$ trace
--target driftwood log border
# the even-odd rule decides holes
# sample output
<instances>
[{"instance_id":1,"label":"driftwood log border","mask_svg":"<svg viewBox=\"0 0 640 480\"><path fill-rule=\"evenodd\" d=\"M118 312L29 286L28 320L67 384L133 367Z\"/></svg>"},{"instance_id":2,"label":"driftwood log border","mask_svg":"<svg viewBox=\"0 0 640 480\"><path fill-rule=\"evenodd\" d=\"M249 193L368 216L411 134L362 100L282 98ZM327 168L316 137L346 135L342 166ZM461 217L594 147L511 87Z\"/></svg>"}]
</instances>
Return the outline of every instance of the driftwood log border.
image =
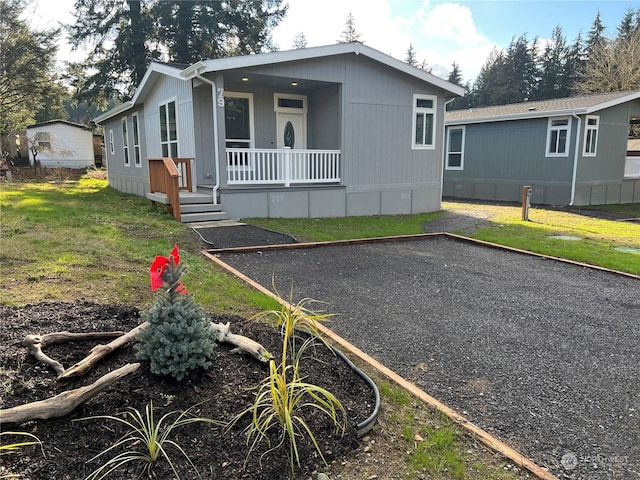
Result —
<instances>
[{"instance_id":1,"label":"driftwood log border","mask_svg":"<svg viewBox=\"0 0 640 480\"><path fill-rule=\"evenodd\" d=\"M140 331L149 326L147 321L127 332L120 331L106 332L75 333L64 331L41 335L27 335L22 343L33 356L53 369L58 375L57 380L61 382L84 375L99 361L121 347L133 342ZM91 385L64 392L45 400L34 402L0 411L0 425L7 423L22 423L38 419L54 418L66 415L83 403L96 396L122 377L138 369L140 363L126 365L103 376ZM68 369L59 362L44 353L43 348L49 345L66 343L72 341L99 339L114 339L106 345L100 344L93 347L89 355ZM223 324L211 322L210 327L218 342L231 344L236 347L230 352L248 354L262 362L268 361L273 357L261 344L245 336L231 333L230 323Z\"/></svg>"}]
</instances>

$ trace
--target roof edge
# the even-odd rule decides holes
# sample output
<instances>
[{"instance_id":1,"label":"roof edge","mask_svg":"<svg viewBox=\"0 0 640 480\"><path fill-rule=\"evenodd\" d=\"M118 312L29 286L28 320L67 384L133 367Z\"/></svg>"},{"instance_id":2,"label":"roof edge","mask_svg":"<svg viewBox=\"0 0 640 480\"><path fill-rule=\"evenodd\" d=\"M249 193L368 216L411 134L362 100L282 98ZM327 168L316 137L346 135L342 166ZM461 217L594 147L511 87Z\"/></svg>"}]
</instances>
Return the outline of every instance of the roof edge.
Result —
<instances>
[{"instance_id":1,"label":"roof edge","mask_svg":"<svg viewBox=\"0 0 640 480\"><path fill-rule=\"evenodd\" d=\"M96 124L100 124L105 121L123 112L129 110L135 104L131 101L127 101L105 112L100 115L96 116L93 120Z\"/></svg>"},{"instance_id":2,"label":"roof edge","mask_svg":"<svg viewBox=\"0 0 640 480\"><path fill-rule=\"evenodd\" d=\"M445 119L445 125L456 125L480 123L486 123L506 121L544 118L562 116L569 116L573 114L588 114L587 109L583 108L579 108L575 109L568 109L548 111L543 111L534 113L528 112L519 114L503 115L479 117L470 119L450 120Z\"/></svg>"},{"instance_id":3,"label":"roof edge","mask_svg":"<svg viewBox=\"0 0 640 480\"><path fill-rule=\"evenodd\" d=\"M588 111L585 113L591 113L618 105L624 103L635 100L640 98L640 91L633 92L629 92L629 94L603 103L595 105L586 109Z\"/></svg>"}]
</instances>

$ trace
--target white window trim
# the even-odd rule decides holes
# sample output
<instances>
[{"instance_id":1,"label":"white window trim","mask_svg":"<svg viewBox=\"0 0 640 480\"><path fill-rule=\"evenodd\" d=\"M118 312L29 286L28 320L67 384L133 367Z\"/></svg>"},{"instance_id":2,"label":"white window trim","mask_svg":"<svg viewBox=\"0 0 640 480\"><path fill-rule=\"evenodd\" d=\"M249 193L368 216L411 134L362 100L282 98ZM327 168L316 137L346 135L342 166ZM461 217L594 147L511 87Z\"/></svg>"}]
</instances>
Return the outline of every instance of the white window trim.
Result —
<instances>
[{"instance_id":1,"label":"white window trim","mask_svg":"<svg viewBox=\"0 0 640 480\"><path fill-rule=\"evenodd\" d=\"M274 93L274 112L291 113L307 113L307 96L305 95L292 94L278 93ZM303 108L283 107L279 107L278 102L279 98L302 100L303 104Z\"/></svg>"},{"instance_id":2,"label":"white window trim","mask_svg":"<svg viewBox=\"0 0 640 480\"><path fill-rule=\"evenodd\" d=\"M585 126L583 148L583 157L593 157L597 156L597 150L599 138L599 116L593 115L587 115L585 119ZM589 131L594 131L596 136L594 152L588 152L587 149L588 146L587 141ZM588 123L590 119L596 119L596 125L590 127Z\"/></svg>"},{"instance_id":3,"label":"white window trim","mask_svg":"<svg viewBox=\"0 0 640 480\"><path fill-rule=\"evenodd\" d=\"M110 129L109 132L109 139L110 153L111 155L115 155L115 149L114 134L113 129Z\"/></svg>"},{"instance_id":4,"label":"white window trim","mask_svg":"<svg viewBox=\"0 0 640 480\"><path fill-rule=\"evenodd\" d=\"M572 117L568 116L563 116L561 117L549 117L548 121L547 136L546 144L545 149L545 157L568 157L569 155L571 143L570 144L571 137ZM566 151L563 153L550 153L549 149L551 141L552 131L559 131L565 129L567 130L566 145ZM568 119L568 124L565 126L558 126L556 127L552 126L552 122L556 120L563 120Z\"/></svg>"},{"instance_id":5,"label":"white window trim","mask_svg":"<svg viewBox=\"0 0 640 480\"><path fill-rule=\"evenodd\" d=\"M249 148L255 148L255 133L254 110L254 97L253 93L237 92L224 92L224 97L241 98L247 98L249 101L249 109L250 135ZM246 142L246 139L233 139L225 138L225 142Z\"/></svg>"},{"instance_id":6,"label":"white window trim","mask_svg":"<svg viewBox=\"0 0 640 480\"><path fill-rule=\"evenodd\" d=\"M445 156L445 166L446 170L456 170L460 171L464 170L465 143L466 126L462 125L463 126L447 127L446 145ZM461 152L450 152L449 148L450 138L450 132L453 130L462 130L461 148ZM460 153L461 157L460 162L460 166L449 166L449 153Z\"/></svg>"},{"instance_id":7,"label":"white window trim","mask_svg":"<svg viewBox=\"0 0 640 480\"><path fill-rule=\"evenodd\" d=\"M133 148L133 152L134 164L136 168L142 168L142 162L140 146L140 138L139 117L137 112L132 115L132 126ZM135 133L137 129L138 135L137 140ZM139 157L139 162L137 161Z\"/></svg>"},{"instance_id":8,"label":"white window trim","mask_svg":"<svg viewBox=\"0 0 640 480\"><path fill-rule=\"evenodd\" d=\"M167 143L169 155L171 151L171 143L176 143L177 158L181 157L180 156L180 140L179 124L180 126L179 117L177 97L174 96L163 101L159 103L157 107L158 115L160 115L160 109L163 105L168 106L171 102L175 103L176 111L175 109L176 125L176 141L171 141L168 136L167 142L162 142L161 135L161 131L158 132L159 134L161 153L163 143ZM168 116L163 120L168 128ZM168 114L168 108L166 108L167 116Z\"/></svg>"},{"instance_id":9,"label":"white window trim","mask_svg":"<svg viewBox=\"0 0 640 480\"><path fill-rule=\"evenodd\" d=\"M413 94L412 113L412 120L411 141L412 149L426 149L431 150L435 149L437 124L437 96L422 94ZM433 125L432 144L416 144L416 117L418 113L431 113L433 116ZM419 99L433 100L433 107L431 108L417 107L415 102Z\"/></svg>"},{"instance_id":10,"label":"white window trim","mask_svg":"<svg viewBox=\"0 0 640 480\"><path fill-rule=\"evenodd\" d=\"M121 117L121 129L123 136L123 141L122 148L123 146L124 167L130 167L131 163L130 162L130 151L129 140L128 135L129 137L129 132L127 120L127 117Z\"/></svg>"}]
</instances>

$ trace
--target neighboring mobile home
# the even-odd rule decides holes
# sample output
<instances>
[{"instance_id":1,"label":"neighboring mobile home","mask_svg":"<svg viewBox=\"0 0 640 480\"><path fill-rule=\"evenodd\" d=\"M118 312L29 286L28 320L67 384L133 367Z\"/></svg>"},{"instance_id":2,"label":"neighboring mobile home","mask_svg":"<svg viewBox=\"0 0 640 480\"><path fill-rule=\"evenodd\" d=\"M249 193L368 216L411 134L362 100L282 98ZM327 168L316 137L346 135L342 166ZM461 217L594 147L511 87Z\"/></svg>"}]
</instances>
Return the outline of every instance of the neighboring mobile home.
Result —
<instances>
[{"instance_id":1,"label":"neighboring mobile home","mask_svg":"<svg viewBox=\"0 0 640 480\"><path fill-rule=\"evenodd\" d=\"M91 129L86 126L62 120L54 120L33 125L26 127L26 134L29 151L29 161L33 165L33 157L32 148L37 149L36 159L42 167L53 167L84 168L94 165L93 135Z\"/></svg>"},{"instance_id":2,"label":"neighboring mobile home","mask_svg":"<svg viewBox=\"0 0 640 480\"><path fill-rule=\"evenodd\" d=\"M189 201L214 203L230 217L317 217L419 213L440 209L445 102L464 93L462 88L359 43L352 43L202 61L190 66L152 63L132 99L95 119L104 126L109 185L119 190L145 196L155 201L183 204L173 213L184 222L214 218L211 207L189 205ZM179 202L171 199L175 194L162 178L170 174L181 192Z\"/></svg>"},{"instance_id":3,"label":"neighboring mobile home","mask_svg":"<svg viewBox=\"0 0 640 480\"><path fill-rule=\"evenodd\" d=\"M557 205L590 205L612 203L640 203L640 164L626 155L630 123L640 123L640 92L610 93L447 112L445 120L447 140L446 144L443 195L447 197L499 201L521 201L523 186L532 186L531 203Z\"/></svg>"}]
</instances>

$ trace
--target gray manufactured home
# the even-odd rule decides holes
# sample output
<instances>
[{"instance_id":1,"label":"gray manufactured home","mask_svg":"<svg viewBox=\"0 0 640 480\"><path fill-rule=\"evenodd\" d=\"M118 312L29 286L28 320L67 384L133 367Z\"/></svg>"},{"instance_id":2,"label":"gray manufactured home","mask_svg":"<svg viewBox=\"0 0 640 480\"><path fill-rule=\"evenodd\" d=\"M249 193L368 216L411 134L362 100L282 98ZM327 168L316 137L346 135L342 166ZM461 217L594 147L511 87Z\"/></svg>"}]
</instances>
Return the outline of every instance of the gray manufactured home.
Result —
<instances>
[{"instance_id":1,"label":"gray manufactured home","mask_svg":"<svg viewBox=\"0 0 640 480\"><path fill-rule=\"evenodd\" d=\"M319 217L419 213L439 210L441 198L445 103L465 92L460 87L359 43L353 43L202 61L190 66L152 63L132 100L96 117L96 122L104 126L109 183L114 188L172 205L173 215L185 222L227 217Z\"/></svg>"},{"instance_id":2,"label":"gray manufactured home","mask_svg":"<svg viewBox=\"0 0 640 480\"><path fill-rule=\"evenodd\" d=\"M591 205L611 203L640 203L640 161L627 156L627 143L631 123L640 124L640 92L618 92L447 112L445 120L447 141L445 149L443 195L447 197L499 201L521 201L523 186L532 186L531 203L555 205Z\"/></svg>"}]
</instances>

